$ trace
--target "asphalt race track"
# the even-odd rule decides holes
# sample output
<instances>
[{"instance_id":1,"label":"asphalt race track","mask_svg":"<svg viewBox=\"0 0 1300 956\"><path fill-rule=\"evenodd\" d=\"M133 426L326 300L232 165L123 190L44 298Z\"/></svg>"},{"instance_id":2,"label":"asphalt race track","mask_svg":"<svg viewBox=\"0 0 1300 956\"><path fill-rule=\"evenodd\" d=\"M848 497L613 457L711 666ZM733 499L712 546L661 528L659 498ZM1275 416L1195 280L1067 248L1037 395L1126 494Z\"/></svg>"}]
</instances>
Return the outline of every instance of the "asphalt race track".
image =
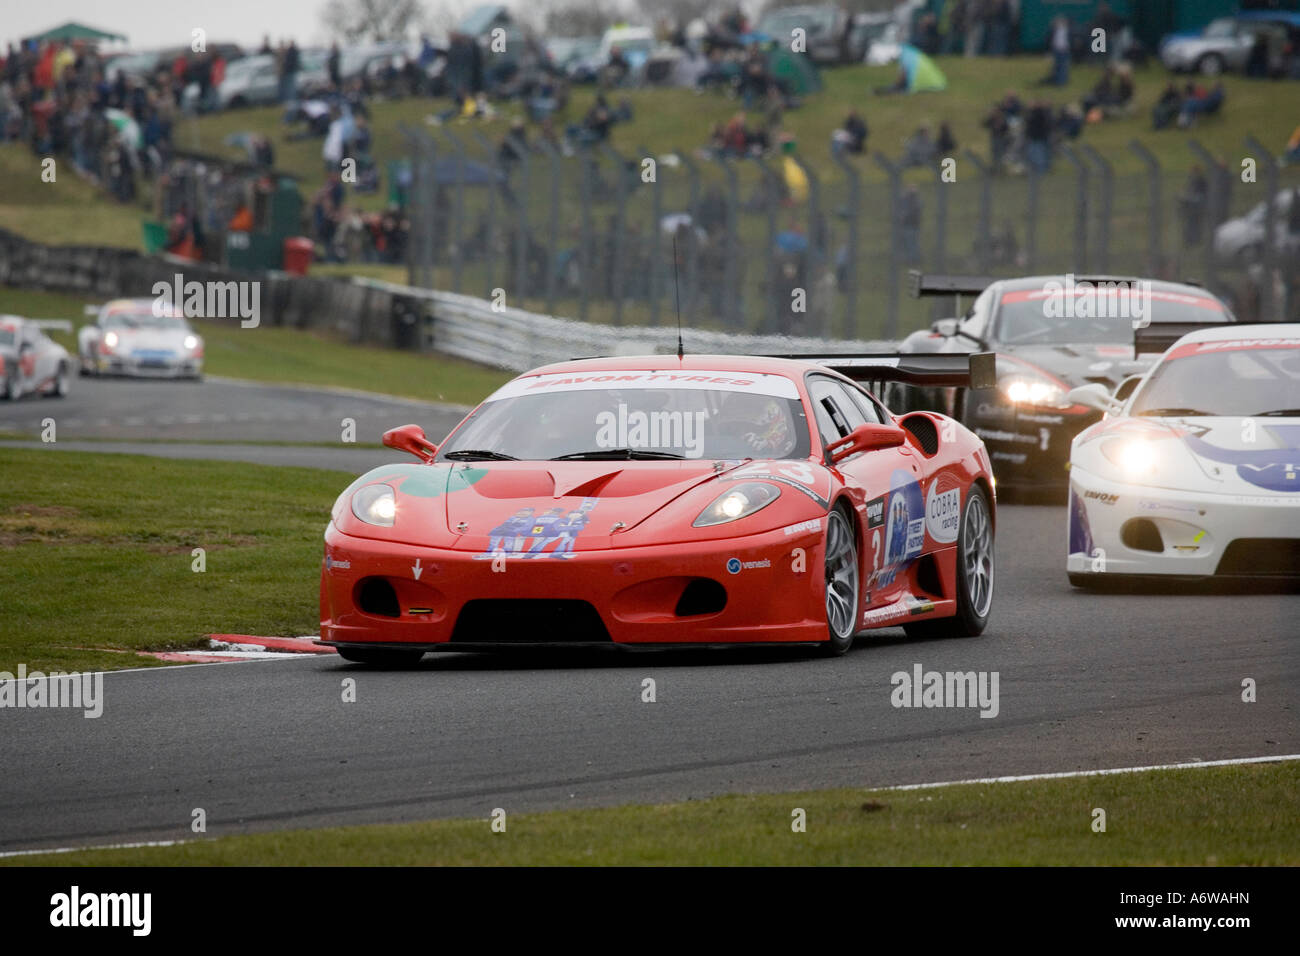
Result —
<instances>
[{"instance_id":1,"label":"asphalt race track","mask_svg":"<svg viewBox=\"0 0 1300 956\"><path fill-rule=\"evenodd\" d=\"M350 823L388 822L566 807L697 798L732 792L889 785L990 776L1285 754L1300 751L1300 594L1258 592L1092 595L1070 589L1062 569L1063 507L1006 505L1000 510L994 619L983 638L961 641L907 641L900 628L871 632L844 658L824 660L800 652L743 650L663 653L533 652L527 656L429 655L415 671L376 671L331 656L108 673L103 716L87 721L78 710L5 709L0 721L0 851L127 841L188 839L192 810L206 810L209 835ZM414 420L440 439L457 413L383 398L214 382L199 386L83 381L63 410L54 400L0 405L0 429L15 430L52 409L71 436L79 415L85 436L337 440L340 417L356 417L359 441L373 441L384 428ZM919 664L927 671L997 671L999 713L983 719L978 710L894 708L890 676ZM302 447L155 445L154 453L234 459L256 452L267 462L301 464ZM341 681L356 678L357 703L342 702ZM327 466L360 471L363 460L335 456ZM1241 702L1244 678L1257 682L1258 703ZM642 703L643 679L656 681L657 702ZM231 421L189 422L218 407ZM391 461L388 450L346 449Z\"/></svg>"},{"instance_id":2,"label":"asphalt race track","mask_svg":"<svg viewBox=\"0 0 1300 956\"><path fill-rule=\"evenodd\" d=\"M356 442L377 443L385 429L418 420L437 442L465 415L467 409L354 391L262 384L209 377L205 382L107 378L73 378L71 394L64 399L29 396L18 402L0 402L0 432L15 432L38 436L45 417L56 419L58 440L81 438L128 440L287 442L340 442L343 418L356 421Z\"/></svg>"},{"instance_id":3,"label":"asphalt race track","mask_svg":"<svg viewBox=\"0 0 1300 956\"><path fill-rule=\"evenodd\" d=\"M792 652L557 653L520 656L430 655L414 671L374 671L327 657L106 674L104 715L94 721L68 710L6 710L0 750L0 850L187 837L192 808L206 809L210 833L488 814L498 806L508 811L692 798L737 791L886 785L987 776L1292 753L1300 748L1300 664L1295 627L1300 596L1268 593L1183 596L1087 595L1070 590L1060 569L1061 508L1012 506L1000 513L998 597L991 629L978 640L912 642L893 629L864 636L844 659L823 660ZM927 670L998 671L999 713L982 719L977 710L894 709L889 675L919 663ZM1248 676L1258 683L1258 703L1242 703L1240 684ZM357 680L357 703L342 703L341 680ZM656 680L657 703L641 703L642 680Z\"/></svg>"}]
</instances>

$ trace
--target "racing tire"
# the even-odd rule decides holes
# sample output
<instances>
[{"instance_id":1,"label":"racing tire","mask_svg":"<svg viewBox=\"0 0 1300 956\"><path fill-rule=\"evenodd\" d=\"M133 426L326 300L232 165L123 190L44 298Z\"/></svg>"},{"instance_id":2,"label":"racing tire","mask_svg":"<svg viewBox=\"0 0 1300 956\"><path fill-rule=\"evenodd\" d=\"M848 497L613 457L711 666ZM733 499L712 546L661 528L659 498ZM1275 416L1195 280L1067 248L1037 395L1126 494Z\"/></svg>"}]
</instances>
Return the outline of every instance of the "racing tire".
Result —
<instances>
[{"instance_id":1,"label":"racing tire","mask_svg":"<svg viewBox=\"0 0 1300 956\"><path fill-rule=\"evenodd\" d=\"M21 389L20 380L17 367L13 367L8 370L4 381L4 386L3 397L10 401L17 401L21 396Z\"/></svg>"},{"instance_id":2,"label":"racing tire","mask_svg":"<svg viewBox=\"0 0 1300 956\"><path fill-rule=\"evenodd\" d=\"M980 485L972 485L963 508L956 557L956 577L957 581L956 612L952 617L934 619L904 625L905 631L910 638L961 638L978 636L985 630L991 610L995 575L993 522L987 495Z\"/></svg>"},{"instance_id":3,"label":"racing tire","mask_svg":"<svg viewBox=\"0 0 1300 956\"><path fill-rule=\"evenodd\" d=\"M53 387L50 391L46 393L47 397L53 396L63 398L68 396L70 391L69 372L67 363L61 363L55 378Z\"/></svg>"},{"instance_id":4,"label":"racing tire","mask_svg":"<svg viewBox=\"0 0 1300 956\"><path fill-rule=\"evenodd\" d=\"M340 657L350 662L355 663L391 667L411 667L418 663L425 652L418 650L395 650L383 648L338 647L337 651Z\"/></svg>"},{"instance_id":5,"label":"racing tire","mask_svg":"<svg viewBox=\"0 0 1300 956\"><path fill-rule=\"evenodd\" d=\"M825 656L841 656L850 649L858 629L857 618L860 608L861 580L856 537L853 525L843 508L835 507L828 515L824 549L825 595L828 632L828 641L818 647Z\"/></svg>"}]
</instances>

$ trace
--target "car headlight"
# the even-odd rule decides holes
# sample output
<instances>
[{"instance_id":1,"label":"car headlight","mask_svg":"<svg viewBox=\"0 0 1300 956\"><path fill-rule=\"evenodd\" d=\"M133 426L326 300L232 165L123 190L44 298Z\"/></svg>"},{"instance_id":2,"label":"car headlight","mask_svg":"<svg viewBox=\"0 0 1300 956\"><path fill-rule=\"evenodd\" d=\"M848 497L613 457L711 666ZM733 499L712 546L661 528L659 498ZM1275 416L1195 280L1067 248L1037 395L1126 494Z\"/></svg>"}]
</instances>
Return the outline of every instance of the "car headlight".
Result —
<instances>
[{"instance_id":1,"label":"car headlight","mask_svg":"<svg viewBox=\"0 0 1300 956\"><path fill-rule=\"evenodd\" d=\"M119 337L116 332L109 331L104 337L104 342L107 347L111 349L116 348L119 343Z\"/></svg>"},{"instance_id":2,"label":"car headlight","mask_svg":"<svg viewBox=\"0 0 1300 956\"><path fill-rule=\"evenodd\" d=\"M1139 479L1148 475L1153 471L1158 459L1158 455L1154 444L1151 440L1141 437L1111 438L1101 444L1102 454L1113 464L1119 467L1129 479Z\"/></svg>"},{"instance_id":3,"label":"car headlight","mask_svg":"<svg viewBox=\"0 0 1300 956\"><path fill-rule=\"evenodd\" d=\"M715 498L697 517L693 522L693 527L706 527L730 522L750 515L760 510L779 498L780 490L772 484L761 482L745 482Z\"/></svg>"},{"instance_id":4,"label":"car headlight","mask_svg":"<svg viewBox=\"0 0 1300 956\"><path fill-rule=\"evenodd\" d=\"M199 344L199 340L197 336L191 334L186 336L183 342L184 348L188 350L193 350L197 348Z\"/></svg>"},{"instance_id":5,"label":"car headlight","mask_svg":"<svg viewBox=\"0 0 1300 956\"><path fill-rule=\"evenodd\" d=\"M393 527L396 511L395 492L391 485L382 483L364 486L352 495L351 506L353 514L363 522L382 527Z\"/></svg>"},{"instance_id":6,"label":"car headlight","mask_svg":"<svg viewBox=\"0 0 1300 956\"><path fill-rule=\"evenodd\" d=\"M1025 372L1019 372L1000 380L999 388L1006 399L1013 404L1057 408L1068 408L1070 404L1065 398L1066 391L1059 385L1044 377Z\"/></svg>"}]
</instances>

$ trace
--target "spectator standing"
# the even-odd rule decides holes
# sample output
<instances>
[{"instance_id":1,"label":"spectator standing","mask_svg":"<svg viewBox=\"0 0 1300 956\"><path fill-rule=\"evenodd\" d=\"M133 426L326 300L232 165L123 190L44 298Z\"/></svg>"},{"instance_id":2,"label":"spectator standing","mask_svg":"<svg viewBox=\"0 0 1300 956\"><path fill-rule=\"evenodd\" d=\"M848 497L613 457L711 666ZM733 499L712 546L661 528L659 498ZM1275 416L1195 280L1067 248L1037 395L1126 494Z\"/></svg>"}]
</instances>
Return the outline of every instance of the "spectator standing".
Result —
<instances>
[{"instance_id":1,"label":"spectator standing","mask_svg":"<svg viewBox=\"0 0 1300 956\"><path fill-rule=\"evenodd\" d=\"M300 65L300 55L295 40L291 39L285 49L281 60L280 89L280 102L286 103L296 98L296 83Z\"/></svg>"},{"instance_id":2,"label":"spectator standing","mask_svg":"<svg viewBox=\"0 0 1300 956\"><path fill-rule=\"evenodd\" d=\"M1053 22L1049 42L1049 47L1053 65L1051 81L1055 86L1064 86L1068 84L1069 78L1070 57L1071 53L1069 20L1064 16L1057 16Z\"/></svg>"}]
</instances>

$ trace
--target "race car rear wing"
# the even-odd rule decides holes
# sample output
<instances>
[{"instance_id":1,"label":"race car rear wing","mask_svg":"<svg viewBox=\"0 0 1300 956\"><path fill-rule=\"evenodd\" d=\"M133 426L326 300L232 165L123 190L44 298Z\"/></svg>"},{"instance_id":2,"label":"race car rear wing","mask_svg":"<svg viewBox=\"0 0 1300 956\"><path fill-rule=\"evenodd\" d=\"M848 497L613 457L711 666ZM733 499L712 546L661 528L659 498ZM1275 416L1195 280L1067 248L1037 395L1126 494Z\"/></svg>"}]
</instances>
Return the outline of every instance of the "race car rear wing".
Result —
<instances>
[{"instance_id":1,"label":"race car rear wing","mask_svg":"<svg viewBox=\"0 0 1300 956\"><path fill-rule=\"evenodd\" d=\"M822 355L793 355L771 356L815 363L858 382L888 381L914 385L984 389L996 387L996 353L867 353Z\"/></svg>"},{"instance_id":2,"label":"race car rear wing","mask_svg":"<svg viewBox=\"0 0 1300 956\"><path fill-rule=\"evenodd\" d=\"M69 333L73 332L73 321L68 319L25 319L29 323L44 331L57 331Z\"/></svg>"},{"instance_id":3,"label":"race car rear wing","mask_svg":"<svg viewBox=\"0 0 1300 956\"><path fill-rule=\"evenodd\" d=\"M1154 353L1163 353L1185 335L1204 329L1223 328L1226 324L1222 322L1155 322L1134 329L1134 344L1135 354Z\"/></svg>"},{"instance_id":4,"label":"race car rear wing","mask_svg":"<svg viewBox=\"0 0 1300 956\"><path fill-rule=\"evenodd\" d=\"M950 275L944 274L924 274L919 270L913 269L908 271L908 285L910 297L917 298L947 295L977 295L984 291L995 279L991 277Z\"/></svg>"}]
</instances>

